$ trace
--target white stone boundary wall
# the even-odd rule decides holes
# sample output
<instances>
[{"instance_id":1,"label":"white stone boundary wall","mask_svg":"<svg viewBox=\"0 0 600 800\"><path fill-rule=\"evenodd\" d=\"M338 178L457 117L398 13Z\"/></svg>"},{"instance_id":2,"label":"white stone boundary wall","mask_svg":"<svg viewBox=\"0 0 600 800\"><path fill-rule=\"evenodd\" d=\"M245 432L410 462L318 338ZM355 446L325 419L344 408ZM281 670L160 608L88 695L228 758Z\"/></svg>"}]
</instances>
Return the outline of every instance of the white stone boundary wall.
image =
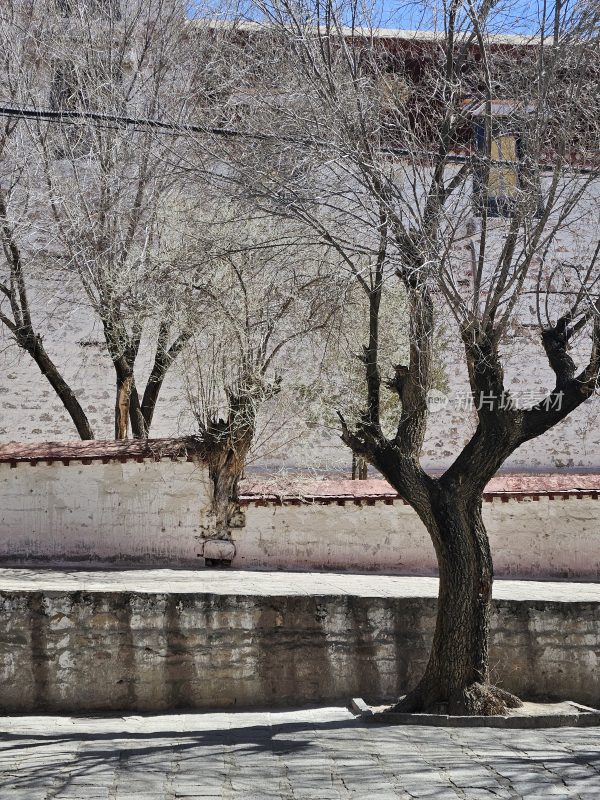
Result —
<instances>
[{"instance_id":1,"label":"white stone boundary wall","mask_svg":"<svg viewBox=\"0 0 600 800\"><path fill-rule=\"evenodd\" d=\"M64 564L81 562L115 566L164 564L197 565L204 531L210 523L210 491L207 469L202 462L184 458L148 459L84 463L80 460L72 460L65 466L61 462L0 464L0 562Z\"/></svg>"},{"instance_id":2,"label":"white stone boundary wall","mask_svg":"<svg viewBox=\"0 0 600 800\"><path fill-rule=\"evenodd\" d=\"M99 566L204 566L204 541L212 532L211 485L206 466L198 454L186 452L180 440L157 440L152 443L90 443L65 446L57 445L14 445L30 451L12 459L6 455L8 445L0 446L0 564L93 564ZM426 575L436 574L435 556L429 537L413 509L390 492L376 496L331 496L331 481L328 495L296 498L252 495L242 496L243 526L232 531L235 553L232 565L237 568L347 571ZM600 489L588 475L585 489L538 492L527 491L487 492L484 504L484 517L490 537L496 575L527 578L565 578L591 580L600 579ZM573 476L574 487L582 476Z\"/></svg>"},{"instance_id":3,"label":"white stone boundary wall","mask_svg":"<svg viewBox=\"0 0 600 800\"><path fill-rule=\"evenodd\" d=\"M401 500L379 499L374 501L304 502L297 505L270 501L263 505L248 500L245 529L234 532L236 555L233 564L238 567L288 568L301 570L324 569L422 575L436 575L436 560L431 540L413 509ZM484 520L489 534L496 575L527 578L571 578L597 580L600 576L600 504L597 493L576 492L553 495L487 496L483 509Z\"/></svg>"}]
</instances>

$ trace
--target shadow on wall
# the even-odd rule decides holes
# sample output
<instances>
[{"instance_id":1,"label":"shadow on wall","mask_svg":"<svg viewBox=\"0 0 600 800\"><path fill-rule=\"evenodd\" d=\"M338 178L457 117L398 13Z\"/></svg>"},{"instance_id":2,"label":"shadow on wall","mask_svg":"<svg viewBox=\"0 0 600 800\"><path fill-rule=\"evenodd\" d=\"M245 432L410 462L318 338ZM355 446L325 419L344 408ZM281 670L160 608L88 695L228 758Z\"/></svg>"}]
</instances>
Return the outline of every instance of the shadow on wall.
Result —
<instances>
[{"instance_id":1,"label":"shadow on wall","mask_svg":"<svg viewBox=\"0 0 600 800\"><path fill-rule=\"evenodd\" d=\"M66 712L131 710L166 711L175 708L209 708L344 703L357 694L372 702L390 700L414 686L425 666L433 632L436 602L433 597L318 595L276 595L102 591L54 591L46 593L4 590L0 600L5 623L0 640L0 662L3 666L0 703L5 711L19 713L41 710ZM537 600L497 600L492 627L491 663L498 683L523 697L563 697L594 706L600 698L600 680L593 655L600 646L600 615L597 601L569 603Z\"/></svg>"}]
</instances>

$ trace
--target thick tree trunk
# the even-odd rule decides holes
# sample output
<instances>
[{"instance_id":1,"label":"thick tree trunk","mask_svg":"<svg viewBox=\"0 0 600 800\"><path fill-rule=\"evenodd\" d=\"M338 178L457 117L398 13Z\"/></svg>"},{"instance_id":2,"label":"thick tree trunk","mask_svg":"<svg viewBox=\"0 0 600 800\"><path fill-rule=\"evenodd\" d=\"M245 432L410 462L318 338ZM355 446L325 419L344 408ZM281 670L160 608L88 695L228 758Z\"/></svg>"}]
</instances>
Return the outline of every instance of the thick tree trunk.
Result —
<instances>
[{"instance_id":1,"label":"thick tree trunk","mask_svg":"<svg viewBox=\"0 0 600 800\"><path fill-rule=\"evenodd\" d=\"M235 518L240 512L238 493L238 485L242 475L246 456L229 449L222 459L209 461L209 472L213 485L213 511L215 518L215 534L221 538L231 538L230 529L235 526Z\"/></svg>"},{"instance_id":2,"label":"thick tree trunk","mask_svg":"<svg viewBox=\"0 0 600 800\"><path fill-rule=\"evenodd\" d=\"M214 440L212 448L206 452L210 478L213 486L212 501L213 524L206 534L203 551L206 567L229 566L235 553L235 548L233 544L232 529L241 527L245 521L240 507L238 486L243 473L247 451L244 442L237 449L228 438L218 442L216 448Z\"/></svg>"},{"instance_id":3,"label":"thick tree trunk","mask_svg":"<svg viewBox=\"0 0 600 800\"><path fill-rule=\"evenodd\" d=\"M214 516L214 533L217 538L231 539L230 528L239 527L240 508L238 494L238 485L244 471L246 460L254 437L254 419L252 408L239 403L238 397L234 399L228 420L213 421L209 429L204 429L202 436L205 446L205 455L213 487L212 508Z\"/></svg>"},{"instance_id":4,"label":"thick tree trunk","mask_svg":"<svg viewBox=\"0 0 600 800\"><path fill-rule=\"evenodd\" d=\"M489 638L493 575L492 558L481 512L481 497L468 502L437 482L431 491L430 513L423 517L434 543L439 564L439 592L436 625L429 661L424 674L416 688L398 702L393 709L409 711L437 710L443 713L488 715L504 713L508 707L517 707L521 702L511 694L489 683Z\"/></svg>"}]
</instances>

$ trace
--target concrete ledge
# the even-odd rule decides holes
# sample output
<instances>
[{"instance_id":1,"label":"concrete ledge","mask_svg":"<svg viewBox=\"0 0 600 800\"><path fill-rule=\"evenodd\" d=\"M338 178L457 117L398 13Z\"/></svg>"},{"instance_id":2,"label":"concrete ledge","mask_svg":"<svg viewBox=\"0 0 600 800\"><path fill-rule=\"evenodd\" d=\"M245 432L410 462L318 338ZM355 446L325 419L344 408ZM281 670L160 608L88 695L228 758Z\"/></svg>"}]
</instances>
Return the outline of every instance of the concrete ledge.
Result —
<instances>
[{"instance_id":1,"label":"concrete ledge","mask_svg":"<svg viewBox=\"0 0 600 800\"><path fill-rule=\"evenodd\" d=\"M355 715L369 722L382 724L448 727L481 727L517 729L530 729L564 727L591 727L600 725L600 711L571 701L556 703L525 702L521 708L510 710L506 716L460 716L437 714L387 712L383 706L370 706L361 698L352 698L349 708Z\"/></svg>"},{"instance_id":2,"label":"concrete ledge","mask_svg":"<svg viewBox=\"0 0 600 800\"><path fill-rule=\"evenodd\" d=\"M346 703L348 696L362 697L372 704L390 701L414 685L424 668L435 623L437 579L335 574L182 571L168 570L91 572L0 569L0 707L6 712L120 710L160 711L179 709ZM595 707L600 697L600 678L596 664L600 651L600 585L496 581L491 654L493 681L524 698L566 698Z\"/></svg>"}]
</instances>

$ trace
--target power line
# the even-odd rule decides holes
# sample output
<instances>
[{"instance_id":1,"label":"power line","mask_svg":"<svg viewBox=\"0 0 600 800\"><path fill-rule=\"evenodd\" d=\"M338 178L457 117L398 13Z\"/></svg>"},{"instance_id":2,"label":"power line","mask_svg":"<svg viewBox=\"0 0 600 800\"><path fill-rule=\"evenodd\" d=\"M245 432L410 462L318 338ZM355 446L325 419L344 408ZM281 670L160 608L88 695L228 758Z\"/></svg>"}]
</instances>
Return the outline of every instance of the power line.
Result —
<instances>
[{"instance_id":1,"label":"power line","mask_svg":"<svg viewBox=\"0 0 600 800\"><path fill-rule=\"evenodd\" d=\"M148 127L168 135L175 135L188 132L210 134L232 138L236 137L270 141L283 141L296 144L314 144L314 141L304 138L256 132L242 131L235 129L219 127L209 127L193 124L177 124L149 118L140 118L85 111L65 110L57 111L46 109L0 106L0 117L14 117L18 119L33 119L61 124L75 124L81 120L89 120L102 123L108 123L115 127ZM432 157L436 155L433 150L413 150L397 147L382 147L380 151L384 154L406 157L410 157L416 154ZM463 155L451 154L446 159L451 163L464 163L466 159Z\"/></svg>"},{"instance_id":2,"label":"power line","mask_svg":"<svg viewBox=\"0 0 600 800\"><path fill-rule=\"evenodd\" d=\"M89 120L102 123L107 123L115 127L143 127L155 129L161 133L175 135L188 132L197 133L208 133L214 135L260 139L275 139L280 137L263 133L256 133L221 127L209 127L193 124L177 124L149 118L140 118L86 111L65 110L57 111L47 109L0 106L0 116L21 119L32 119L63 124L75 124L80 120Z\"/></svg>"},{"instance_id":3,"label":"power line","mask_svg":"<svg viewBox=\"0 0 600 800\"><path fill-rule=\"evenodd\" d=\"M82 120L88 120L109 125L113 127L145 127L167 135L177 135L183 133L200 133L233 138L244 138L262 141L277 141L295 144L314 145L314 141L305 138L240 130L222 127L208 127L191 123L179 124L148 118L141 118L87 111L65 110L56 111L48 109L26 108L0 105L0 117L23 119L32 119L60 124L75 124ZM398 147L382 147L380 153L407 158L419 155L433 158L437 153L427 150L414 150ZM470 160L470 156L452 153L446 157L447 163L464 163ZM598 170L597 166L593 168L571 165L571 170L577 174L595 174ZM541 170L552 170L552 165L540 164ZM326 141L319 143L326 146Z\"/></svg>"}]
</instances>

